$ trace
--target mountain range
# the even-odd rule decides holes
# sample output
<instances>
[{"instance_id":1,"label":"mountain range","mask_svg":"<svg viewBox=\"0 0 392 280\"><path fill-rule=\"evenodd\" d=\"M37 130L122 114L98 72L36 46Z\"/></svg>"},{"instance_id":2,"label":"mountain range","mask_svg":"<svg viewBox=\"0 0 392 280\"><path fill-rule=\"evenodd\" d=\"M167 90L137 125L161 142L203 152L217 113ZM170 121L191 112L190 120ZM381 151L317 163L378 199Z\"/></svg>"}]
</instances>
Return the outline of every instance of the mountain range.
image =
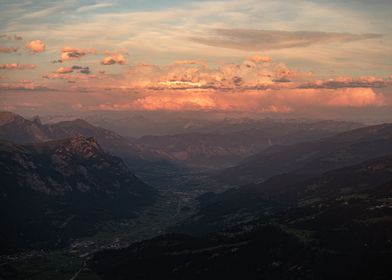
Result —
<instances>
[{"instance_id":1,"label":"mountain range","mask_svg":"<svg viewBox=\"0 0 392 280\"><path fill-rule=\"evenodd\" d=\"M270 119L258 120L251 120L247 119L242 121L224 120L220 122L202 126L190 127L186 133L158 136L149 135L136 139L135 143L162 151L183 164L191 166L213 168L219 168L231 166L236 164L240 161L254 154L272 146L296 143L306 141L316 140L345 131L354 129L362 126L361 124L348 122L336 121L315 121L293 120L274 120Z\"/></svg>"},{"instance_id":2,"label":"mountain range","mask_svg":"<svg viewBox=\"0 0 392 280\"><path fill-rule=\"evenodd\" d=\"M88 275L87 279L214 279L218 278L275 279L390 279L392 275L392 131L392 124L365 126L359 124L333 121L273 120L243 120L190 126L185 133L127 139L109 130L97 127L83 120L62 121L43 125L38 117L28 120L10 112L1 112L0 118L0 146L0 211L4 214L0 220L0 246L6 253L23 249L62 248L73 239L93 235L99 222L134 218L147 206L157 202L157 191L137 178L127 167L144 165L146 175L154 164L162 165L173 162L178 166L196 167L214 171L207 182L218 183L213 179L232 185L232 189L208 193L198 192L198 206L188 189L166 187L160 190L159 202L155 212L145 212L146 220L136 222L152 228L154 238L139 241L121 249L103 249L84 259L80 277ZM167 210L169 203L176 207L175 212L188 211L185 219L178 220L165 230L148 223L151 215ZM0 270L8 275L18 275L17 264L5 264ZM181 183L182 178L174 169L166 176L174 176L170 182ZM190 178L197 181L191 186L198 191L197 172ZM160 178L166 171L162 168L158 168Z\"/></svg>"},{"instance_id":3,"label":"mountain range","mask_svg":"<svg viewBox=\"0 0 392 280\"><path fill-rule=\"evenodd\" d=\"M11 112L3 112L0 112L0 139L11 141L17 143L36 143L44 141L64 139L77 136L94 137L102 146L104 150L114 155L120 156L130 167L140 168L141 165L148 165L154 162L163 162L171 160L170 156L158 150L149 148L138 144L132 143L127 139L109 130L95 126L82 119L78 119L48 124L42 124L38 116L30 120Z\"/></svg>"},{"instance_id":4,"label":"mountain range","mask_svg":"<svg viewBox=\"0 0 392 280\"><path fill-rule=\"evenodd\" d=\"M155 201L156 191L151 187L145 184L129 171L124 162L119 158L105 153L95 139L78 136L63 140L52 141L28 144L17 144L0 140L0 210L2 214L0 221L0 244L2 249L41 248L65 245L69 239L94 233L94 225L99 221L121 218L130 218L135 216L135 212Z\"/></svg>"},{"instance_id":5,"label":"mountain range","mask_svg":"<svg viewBox=\"0 0 392 280\"><path fill-rule=\"evenodd\" d=\"M105 250L96 254L90 265L103 279L150 279L158 277L166 279L214 279L218 278L273 279L390 279L392 275L392 245L391 241L392 227L392 153L389 149L390 155L377 158L354 165L335 169L317 176L286 181L285 185L263 183L249 186L202 199L200 210L193 221L194 227L185 234L171 233L138 243L122 250ZM197 227L206 227L213 219L217 225L213 231L196 235Z\"/></svg>"},{"instance_id":6,"label":"mountain range","mask_svg":"<svg viewBox=\"0 0 392 280\"><path fill-rule=\"evenodd\" d=\"M161 166L201 168L206 169L217 169L232 166L244 159L254 154L272 146L316 140L342 132L363 126L362 124L349 122L335 121L275 120L271 119L257 120L246 119L242 120L226 120L198 125L188 125L179 133L168 135L148 135L137 138L125 138L110 130L95 126L82 119L78 119L42 124L38 115L30 120L10 112L0 112L0 139L11 141L18 143L24 143L63 139L75 136L94 137L106 151L122 158L132 170L149 167L154 164Z\"/></svg>"},{"instance_id":7,"label":"mountain range","mask_svg":"<svg viewBox=\"0 0 392 280\"><path fill-rule=\"evenodd\" d=\"M392 152L392 124L382 124L355 129L315 141L303 142L291 145L275 145L243 160L239 165L229 168L222 172L219 176L220 179L230 183L239 184L244 184L264 181L275 175L287 173L294 173L306 175L316 175L335 168L356 164L369 159L387 155Z\"/></svg>"}]
</instances>

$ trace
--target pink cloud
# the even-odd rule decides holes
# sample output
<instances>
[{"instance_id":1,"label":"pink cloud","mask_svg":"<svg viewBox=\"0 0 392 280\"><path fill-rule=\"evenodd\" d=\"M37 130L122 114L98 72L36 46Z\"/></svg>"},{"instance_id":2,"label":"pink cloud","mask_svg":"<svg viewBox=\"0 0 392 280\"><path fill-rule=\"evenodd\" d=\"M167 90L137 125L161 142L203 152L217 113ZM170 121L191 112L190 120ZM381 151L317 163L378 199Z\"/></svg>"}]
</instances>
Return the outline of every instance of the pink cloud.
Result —
<instances>
[{"instance_id":1,"label":"pink cloud","mask_svg":"<svg viewBox=\"0 0 392 280\"><path fill-rule=\"evenodd\" d=\"M383 94L376 94L371 88L353 88L351 89L291 89L283 91L271 90L255 90L233 91L224 92L217 90L208 89L190 90L163 90L158 92L149 90L144 90L140 92L134 92L130 95L125 94L128 90L121 91L119 90L111 92L111 99L106 99L101 96L96 98L98 104L85 104L79 100L78 107L79 110L110 110L117 111L140 110L191 111L195 110L204 111L230 111L262 113L288 113L306 111L316 111L322 108L326 109L339 108L354 108L377 107L386 105Z\"/></svg>"},{"instance_id":2,"label":"pink cloud","mask_svg":"<svg viewBox=\"0 0 392 280\"><path fill-rule=\"evenodd\" d=\"M0 64L0 69L7 70L18 70L35 69L36 67L36 65L34 64L24 64L13 63L9 64Z\"/></svg>"},{"instance_id":3,"label":"pink cloud","mask_svg":"<svg viewBox=\"0 0 392 280\"><path fill-rule=\"evenodd\" d=\"M69 72L67 73L51 73L47 75L43 76L43 78L49 79L53 79L70 80L84 80L95 79L99 78L95 75L79 74L68 74Z\"/></svg>"},{"instance_id":4,"label":"pink cloud","mask_svg":"<svg viewBox=\"0 0 392 280\"><path fill-rule=\"evenodd\" d=\"M7 83L0 83L0 90L31 90L29 91L38 90L49 90L47 86L28 81L19 81L21 82ZM54 89L50 89L50 90L52 90Z\"/></svg>"},{"instance_id":5,"label":"pink cloud","mask_svg":"<svg viewBox=\"0 0 392 280\"><path fill-rule=\"evenodd\" d=\"M34 53L39 53L45 51L46 47L45 43L40 40L34 40L27 43L25 47L29 50Z\"/></svg>"},{"instance_id":6,"label":"pink cloud","mask_svg":"<svg viewBox=\"0 0 392 280\"><path fill-rule=\"evenodd\" d=\"M150 96L146 97L136 100L133 104L135 108L139 107L145 110L167 110L171 111L188 110L209 110L216 109L217 105L214 99L210 96L206 95L194 94L189 93L184 95L176 95L174 99L173 96Z\"/></svg>"},{"instance_id":7,"label":"pink cloud","mask_svg":"<svg viewBox=\"0 0 392 280\"><path fill-rule=\"evenodd\" d=\"M18 48L10 47L11 48L5 47L0 47L0 53L8 53L17 52L18 50Z\"/></svg>"},{"instance_id":8,"label":"pink cloud","mask_svg":"<svg viewBox=\"0 0 392 280\"><path fill-rule=\"evenodd\" d=\"M286 113L294 111L304 106L325 107L352 107L359 108L373 106L380 106L385 105L384 99L382 95L377 95L371 88L355 88L353 89L327 90L310 90L300 91L296 90L278 91L273 91L269 90L263 91L248 91L233 93L227 93L223 94L215 91L187 92L174 93L172 92L167 92L138 99L133 103L137 106L147 110L223 110L265 112L275 112Z\"/></svg>"},{"instance_id":9,"label":"pink cloud","mask_svg":"<svg viewBox=\"0 0 392 280\"><path fill-rule=\"evenodd\" d=\"M385 105L384 97L380 95L376 95L372 88L346 88L338 91L338 94L331 94L330 98L325 101L328 106L339 107L359 107L376 106L380 106Z\"/></svg>"},{"instance_id":10,"label":"pink cloud","mask_svg":"<svg viewBox=\"0 0 392 280\"><path fill-rule=\"evenodd\" d=\"M195 60L178 60L174 62L174 64L183 65L198 65L206 67L208 67L208 63L203 61Z\"/></svg>"}]
</instances>

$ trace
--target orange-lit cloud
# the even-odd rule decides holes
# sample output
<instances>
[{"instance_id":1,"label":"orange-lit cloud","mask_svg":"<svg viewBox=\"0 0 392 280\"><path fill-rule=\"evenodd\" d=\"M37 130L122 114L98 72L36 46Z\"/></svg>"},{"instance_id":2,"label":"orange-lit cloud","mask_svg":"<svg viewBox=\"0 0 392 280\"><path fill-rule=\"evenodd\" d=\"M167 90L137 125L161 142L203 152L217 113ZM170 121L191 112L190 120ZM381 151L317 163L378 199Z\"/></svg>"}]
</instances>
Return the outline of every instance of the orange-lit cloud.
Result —
<instances>
[{"instance_id":1,"label":"orange-lit cloud","mask_svg":"<svg viewBox=\"0 0 392 280\"><path fill-rule=\"evenodd\" d=\"M203 95L191 93L186 94L176 94L174 99L172 95L166 96L151 96L145 97L137 100L132 104L137 108L141 108L145 110L176 110L174 111L183 110L203 110L216 109L218 105L212 97L207 95Z\"/></svg>"},{"instance_id":2,"label":"orange-lit cloud","mask_svg":"<svg viewBox=\"0 0 392 280\"><path fill-rule=\"evenodd\" d=\"M249 56L244 59L247 60L254 62L260 62L267 63L272 62L272 58L271 58L267 56L253 55L254 56Z\"/></svg>"},{"instance_id":3,"label":"orange-lit cloud","mask_svg":"<svg viewBox=\"0 0 392 280\"><path fill-rule=\"evenodd\" d=\"M57 73L62 74L71 73L73 72L73 68L71 67L61 67L57 69L56 72Z\"/></svg>"},{"instance_id":4,"label":"orange-lit cloud","mask_svg":"<svg viewBox=\"0 0 392 280\"><path fill-rule=\"evenodd\" d=\"M128 71L120 82L124 87L135 88L148 88L157 90L172 89L204 89L227 90L250 90L255 89L260 90L273 89L277 90L288 89L328 89L351 88L378 88L392 86L392 83L387 79L371 76L366 76L357 78L353 77L337 77L326 80L319 80L313 72L305 72L293 69L282 63L274 62L271 59L260 56L246 57L244 61L238 64L231 63L221 64L214 67L210 67L205 63L195 60L190 60L176 61L172 64L165 66L142 64L130 66Z\"/></svg>"},{"instance_id":5,"label":"orange-lit cloud","mask_svg":"<svg viewBox=\"0 0 392 280\"><path fill-rule=\"evenodd\" d=\"M62 67L44 76L45 79L60 80L64 82L50 82L56 89L69 91L80 97L74 105L77 110L110 110L123 111L127 110L210 111L269 113L290 113L311 110L337 108L364 108L391 105L380 90L392 85L392 82L386 79L370 76L358 77L337 77L326 80L318 80L311 74L293 69L268 57L254 55L246 57L241 63L218 63L209 65L200 60L180 60L165 66L141 64L121 68L128 72L121 74L106 74L96 69L97 74L93 75L89 67L77 65ZM107 55L101 63L105 65L125 63L124 55L93 50L68 48L62 49L62 54L74 60L88 54ZM46 87L27 83L3 83L2 90L46 90ZM2 64L0 69L32 69L36 65L14 64ZM88 100L83 97L84 93L97 93L98 100Z\"/></svg>"},{"instance_id":6,"label":"orange-lit cloud","mask_svg":"<svg viewBox=\"0 0 392 280\"><path fill-rule=\"evenodd\" d=\"M335 94L328 93L331 95L325 100L327 106L338 107L359 107L376 106L380 106L385 104L384 97L381 95L376 95L373 89L369 88L347 88L338 90Z\"/></svg>"},{"instance_id":7,"label":"orange-lit cloud","mask_svg":"<svg viewBox=\"0 0 392 280\"><path fill-rule=\"evenodd\" d=\"M7 70L18 70L35 69L36 67L36 65L34 64L25 64L12 63L8 64L0 64L0 69Z\"/></svg>"},{"instance_id":8,"label":"orange-lit cloud","mask_svg":"<svg viewBox=\"0 0 392 280\"><path fill-rule=\"evenodd\" d=\"M120 64L121 65L125 64L125 59L123 55L121 54L115 54L107 56L106 57L102 59L101 64L104 65Z\"/></svg>"},{"instance_id":9,"label":"orange-lit cloud","mask_svg":"<svg viewBox=\"0 0 392 280\"><path fill-rule=\"evenodd\" d=\"M203 61L195 60L178 60L174 62L174 64L183 65L198 65L206 67L208 67L208 63Z\"/></svg>"},{"instance_id":10,"label":"orange-lit cloud","mask_svg":"<svg viewBox=\"0 0 392 280\"><path fill-rule=\"evenodd\" d=\"M18 50L18 48L10 47L0 47L0 53L8 53L17 52Z\"/></svg>"},{"instance_id":11,"label":"orange-lit cloud","mask_svg":"<svg viewBox=\"0 0 392 280\"><path fill-rule=\"evenodd\" d=\"M32 52L35 53L39 53L45 51L46 47L45 43L40 40L33 40L26 44L26 48Z\"/></svg>"},{"instance_id":12,"label":"orange-lit cloud","mask_svg":"<svg viewBox=\"0 0 392 280\"><path fill-rule=\"evenodd\" d=\"M283 113L293 112L293 109L287 105L283 104L270 104L268 94L254 95L251 93L247 93L240 95L231 94L223 96L205 93L196 93L194 92L185 94L181 93L159 96L150 96L138 99L132 103L133 107L148 110L164 110L175 111L200 110L213 111L217 110L222 111L243 111Z\"/></svg>"},{"instance_id":13,"label":"orange-lit cloud","mask_svg":"<svg viewBox=\"0 0 392 280\"><path fill-rule=\"evenodd\" d=\"M97 52L97 50L93 49L81 49L70 47L64 47L61 51L61 61L73 60L74 59L79 59L84 56L88 54L96 54Z\"/></svg>"},{"instance_id":14,"label":"orange-lit cloud","mask_svg":"<svg viewBox=\"0 0 392 280\"><path fill-rule=\"evenodd\" d=\"M294 78L299 79L303 74L290 68L281 63L272 63L272 60L262 57L255 56L253 59L246 59L240 64L222 64L216 68L209 68L207 63L195 60L175 61L175 63L164 67L149 65L138 65L130 67L125 79L131 87L149 87L158 89L173 88L181 89L194 88L212 88L216 89L251 88L257 88L261 89L277 87L282 88L288 87L282 83L289 83ZM269 63L264 62L269 61Z\"/></svg>"},{"instance_id":15,"label":"orange-lit cloud","mask_svg":"<svg viewBox=\"0 0 392 280\"><path fill-rule=\"evenodd\" d=\"M78 103L77 108L80 110L111 110L115 111L142 110L192 111L196 110L205 111L227 111L275 113L286 113L299 112L304 110L317 110L317 108L355 108L376 107L386 105L383 94L377 94L370 88L350 88L345 89L292 89L283 91L271 90L251 90L224 92L213 90L187 90L183 91L171 90L166 90L158 92L152 91L132 94L127 97L126 90L119 95L113 94L122 101L108 100L99 104L91 105L86 105L82 103Z\"/></svg>"}]
</instances>

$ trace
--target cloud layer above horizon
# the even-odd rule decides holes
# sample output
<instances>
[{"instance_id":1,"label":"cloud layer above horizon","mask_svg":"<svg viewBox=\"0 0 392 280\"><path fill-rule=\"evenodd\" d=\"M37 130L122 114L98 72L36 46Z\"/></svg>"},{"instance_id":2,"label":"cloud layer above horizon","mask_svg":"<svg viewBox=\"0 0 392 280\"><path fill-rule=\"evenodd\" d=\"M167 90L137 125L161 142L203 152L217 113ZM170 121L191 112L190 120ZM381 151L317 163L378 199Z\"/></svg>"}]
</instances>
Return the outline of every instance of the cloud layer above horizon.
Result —
<instances>
[{"instance_id":1,"label":"cloud layer above horizon","mask_svg":"<svg viewBox=\"0 0 392 280\"><path fill-rule=\"evenodd\" d=\"M44 1L38 0L33 3L22 1L0 3L0 106L4 109L17 108L21 104L35 104L33 108L43 108L50 105L44 98L53 103L67 104L69 110L156 110L245 111L289 114L315 108L363 108L392 107L392 24L391 19L392 3L381 0L369 4L365 1L295 1L249 0L185 1L170 0L158 1L115 1L108 3L86 0ZM56 95L60 98L48 98L48 94Z\"/></svg>"}]
</instances>

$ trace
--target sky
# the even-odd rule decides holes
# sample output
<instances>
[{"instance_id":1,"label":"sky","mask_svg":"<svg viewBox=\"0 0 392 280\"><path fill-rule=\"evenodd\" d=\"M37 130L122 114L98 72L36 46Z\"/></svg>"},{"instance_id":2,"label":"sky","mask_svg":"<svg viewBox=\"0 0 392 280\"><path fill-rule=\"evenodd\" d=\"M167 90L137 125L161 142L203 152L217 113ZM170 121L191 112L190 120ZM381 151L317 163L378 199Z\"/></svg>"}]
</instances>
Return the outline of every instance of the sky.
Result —
<instances>
[{"instance_id":1,"label":"sky","mask_svg":"<svg viewBox=\"0 0 392 280\"><path fill-rule=\"evenodd\" d=\"M367 1L363 0L339 1L311 0L230 0L212 1L170 0L96 1L90 0L34 1L0 0L0 109L13 111L28 110L47 112L66 111L156 111L226 111L283 114L324 112L324 117L331 116L327 112L345 112L345 116L355 113L383 112L382 117L386 120L392 105L392 1L386 0Z\"/></svg>"}]
</instances>

